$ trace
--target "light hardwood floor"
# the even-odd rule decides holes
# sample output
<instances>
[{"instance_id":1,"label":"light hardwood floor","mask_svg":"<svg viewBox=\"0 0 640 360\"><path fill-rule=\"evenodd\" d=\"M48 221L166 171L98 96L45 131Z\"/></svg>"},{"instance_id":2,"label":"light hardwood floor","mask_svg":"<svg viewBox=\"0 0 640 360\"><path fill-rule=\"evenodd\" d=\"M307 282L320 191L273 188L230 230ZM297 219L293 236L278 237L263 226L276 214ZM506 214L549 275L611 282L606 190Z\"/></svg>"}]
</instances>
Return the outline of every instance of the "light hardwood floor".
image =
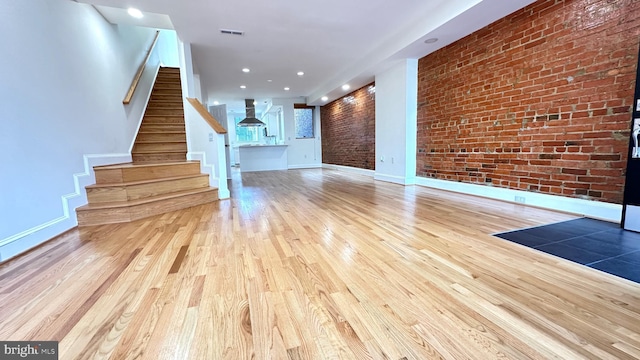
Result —
<instances>
[{"instance_id":1,"label":"light hardwood floor","mask_svg":"<svg viewBox=\"0 0 640 360\"><path fill-rule=\"evenodd\" d=\"M160 215L127 224L104 225L71 231L21 257L0 266L0 340L60 340L60 359L335 359L497 359L582 359L640 358L640 285L490 236L495 232L570 219L571 215L418 187L405 187L330 170L315 169L243 174L232 182L232 199Z\"/></svg>"}]
</instances>

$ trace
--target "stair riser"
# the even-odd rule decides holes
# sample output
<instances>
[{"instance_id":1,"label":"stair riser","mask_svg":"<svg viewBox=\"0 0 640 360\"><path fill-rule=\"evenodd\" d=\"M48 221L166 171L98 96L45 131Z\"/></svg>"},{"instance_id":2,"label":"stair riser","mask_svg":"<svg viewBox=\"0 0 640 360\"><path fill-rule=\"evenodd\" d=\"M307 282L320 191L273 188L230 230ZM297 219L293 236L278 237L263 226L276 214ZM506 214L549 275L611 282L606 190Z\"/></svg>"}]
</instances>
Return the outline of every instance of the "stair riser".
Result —
<instances>
[{"instance_id":1,"label":"stair riser","mask_svg":"<svg viewBox=\"0 0 640 360\"><path fill-rule=\"evenodd\" d=\"M156 143L136 143L134 146L133 152L147 152L149 151L160 152L187 151L187 147L185 142L175 143L165 143L160 142Z\"/></svg>"},{"instance_id":2,"label":"stair riser","mask_svg":"<svg viewBox=\"0 0 640 360\"><path fill-rule=\"evenodd\" d=\"M173 95L182 97L183 94L182 93L181 89L160 89L154 88L152 91L152 96L157 95Z\"/></svg>"},{"instance_id":3,"label":"stair riser","mask_svg":"<svg viewBox=\"0 0 640 360\"><path fill-rule=\"evenodd\" d=\"M170 124L178 125L182 125L184 128L184 116L180 115L167 116L159 115L152 115L146 114L143 120L142 125L149 124L165 124L172 125Z\"/></svg>"},{"instance_id":4,"label":"stair riser","mask_svg":"<svg viewBox=\"0 0 640 360\"><path fill-rule=\"evenodd\" d=\"M123 174L122 169L100 169L94 168L95 176L96 180L96 184L115 184L123 182Z\"/></svg>"},{"instance_id":5,"label":"stair riser","mask_svg":"<svg viewBox=\"0 0 640 360\"><path fill-rule=\"evenodd\" d=\"M160 83L156 82L153 88L155 90L160 90L177 89L181 89L181 84L179 83Z\"/></svg>"},{"instance_id":6,"label":"stair riser","mask_svg":"<svg viewBox=\"0 0 640 360\"><path fill-rule=\"evenodd\" d=\"M185 131L185 127L183 125L163 124L143 124L140 129L141 132L145 132L149 133L151 132L158 133L162 133L168 131L174 132L181 131Z\"/></svg>"},{"instance_id":7,"label":"stair riser","mask_svg":"<svg viewBox=\"0 0 640 360\"><path fill-rule=\"evenodd\" d=\"M186 142L186 133L172 133L162 132L148 133L144 132L144 133L140 132L137 137L136 141L145 142L151 141L160 142Z\"/></svg>"},{"instance_id":8,"label":"stair riser","mask_svg":"<svg viewBox=\"0 0 640 360\"><path fill-rule=\"evenodd\" d=\"M156 203L135 206L130 209L131 218L135 220L182 209L204 204L218 201L218 189L212 189L209 191L196 194L183 196L178 198L155 202Z\"/></svg>"},{"instance_id":9,"label":"stair riser","mask_svg":"<svg viewBox=\"0 0 640 360\"><path fill-rule=\"evenodd\" d=\"M130 182L151 180L169 177L183 176L200 174L200 166L199 162L188 162L190 163L170 164L159 164L155 166L135 167L130 167L118 169L105 169L95 168L96 184L117 184L125 182ZM177 159L180 161L185 159Z\"/></svg>"},{"instance_id":10,"label":"stair riser","mask_svg":"<svg viewBox=\"0 0 640 360\"><path fill-rule=\"evenodd\" d=\"M159 180L151 183L93 188L87 188L87 195L89 203L93 204L102 203L107 203L117 201L127 201L140 199L158 195L167 194L179 191L190 190L209 187L209 180L207 175L200 176L187 178L166 180Z\"/></svg>"},{"instance_id":11,"label":"stair riser","mask_svg":"<svg viewBox=\"0 0 640 360\"><path fill-rule=\"evenodd\" d=\"M175 115L184 116L184 110L181 108L164 108L158 109L148 108L145 113L145 115Z\"/></svg>"},{"instance_id":12,"label":"stair riser","mask_svg":"<svg viewBox=\"0 0 640 360\"><path fill-rule=\"evenodd\" d=\"M125 185L121 186L112 186L108 188L86 188L87 197L88 203L93 204L98 203L102 203L120 201L127 201L127 189Z\"/></svg>"},{"instance_id":13,"label":"stair riser","mask_svg":"<svg viewBox=\"0 0 640 360\"><path fill-rule=\"evenodd\" d=\"M177 191L192 190L206 188L209 186L209 178L206 174L202 176L191 178L171 180L158 182L153 184L134 186L128 190L127 195L128 193L129 200L133 200L147 198L153 196L172 193Z\"/></svg>"},{"instance_id":14,"label":"stair riser","mask_svg":"<svg viewBox=\"0 0 640 360\"><path fill-rule=\"evenodd\" d=\"M155 100L151 100L147 106L148 109L153 108L183 108L183 103L180 101L171 101Z\"/></svg>"},{"instance_id":15,"label":"stair riser","mask_svg":"<svg viewBox=\"0 0 640 360\"><path fill-rule=\"evenodd\" d=\"M103 209L78 211L78 226L86 226L126 222L191 207L217 201L219 196L216 188L210 191L179 197L179 198L159 200L152 203L137 205L129 207L113 209Z\"/></svg>"},{"instance_id":16,"label":"stair riser","mask_svg":"<svg viewBox=\"0 0 640 360\"><path fill-rule=\"evenodd\" d=\"M170 101L181 102L182 100L182 95L180 94L152 94L151 99L150 97L150 102L161 101Z\"/></svg>"},{"instance_id":17,"label":"stair riser","mask_svg":"<svg viewBox=\"0 0 640 360\"><path fill-rule=\"evenodd\" d=\"M77 216L78 226L87 226L118 223L129 222L132 220L128 209L125 210L121 209L107 209L93 210L81 211L77 209Z\"/></svg>"},{"instance_id":18,"label":"stair riser","mask_svg":"<svg viewBox=\"0 0 640 360\"><path fill-rule=\"evenodd\" d=\"M140 154L132 153L132 158L133 162L138 163L151 163L156 162L179 161L186 161L186 152L183 153L156 154Z\"/></svg>"},{"instance_id":19,"label":"stair riser","mask_svg":"<svg viewBox=\"0 0 640 360\"><path fill-rule=\"evenodd\" d=\"M181 81L179 77L173 78L163 76L162 78L157 78L155 82L155 85L162 84L181 84Z\"/></svg>"}]
</instances>

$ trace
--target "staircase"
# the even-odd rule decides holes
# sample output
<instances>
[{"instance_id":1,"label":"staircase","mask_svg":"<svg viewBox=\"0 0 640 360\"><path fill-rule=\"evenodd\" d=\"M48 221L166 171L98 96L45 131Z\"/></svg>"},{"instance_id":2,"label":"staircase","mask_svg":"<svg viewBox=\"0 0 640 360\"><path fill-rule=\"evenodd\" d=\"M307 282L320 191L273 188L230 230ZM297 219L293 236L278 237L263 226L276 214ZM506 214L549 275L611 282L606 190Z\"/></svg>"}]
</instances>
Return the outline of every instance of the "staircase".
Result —
<instances>
[{"instance_id":1,"label":"staircase","mask_svg":"<svg viewBox=\"0 0 640 360\"><path fill-rule=\"evenodd\" d=\"M132 151L132 163L93 167L97 183L86 187L88 204L76 209L79 226L83 226L127 222L218 200L218 190L209 186L209 175L200 173L200 164L196 161L186 161L187 148L179 68L161 68L159 72Z\"/></svg>"}]
</instances>

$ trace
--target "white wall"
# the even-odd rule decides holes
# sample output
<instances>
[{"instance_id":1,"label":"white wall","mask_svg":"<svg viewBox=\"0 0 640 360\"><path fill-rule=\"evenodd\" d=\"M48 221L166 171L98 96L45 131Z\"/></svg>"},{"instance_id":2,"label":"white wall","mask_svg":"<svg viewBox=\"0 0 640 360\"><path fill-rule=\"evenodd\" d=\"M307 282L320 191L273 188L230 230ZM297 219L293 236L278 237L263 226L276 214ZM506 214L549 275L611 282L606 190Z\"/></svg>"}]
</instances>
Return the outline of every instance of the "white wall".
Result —
<instances>
[{"instance_id":1,"label":"white wall","mask_svg":"<svg viewBox=\"0 0 640 360\"><path fill-rule=\"evenodd\" d=\"M204 98L201 89L200 76L194 73L194 64L192 58L190 43L179 42L179 55L181 79L182 83L185 126L188 150L187 159L200 161L201 171L210 175L210 185L218 188L218 194L221 199L229 198L230 194L227 184L227 170L225 154L225 138L223 134L217 134L185 98L196 98L202 102ZM206 108L206 103L202 105Z\"/></svg>"},{"instance_id":2,"label":"white wall","mask_svg":"<svg viewBox=\"0 0 640 360\"><path fill-rule=\"evenodd\" d=\"M417 113L417 59L401 60L392 68L375 76L376 94L375 108L376 112L376 154L375 179L403 184L415 184L416 175Z\"/></svg>"},{"instance_id":3,"label":"white wall","mask_svg":"<svg viewBox=\"0 0 640 360\"><path fill-rule=\"evenodd\" d=\"M137 110L123 106L122 100L154 34L154 30L110 25L92 6L65 0L0 1L0 48L4 54L0 58L0 95L2 102L0 109L0 163L2 167L0 178L0 261L7 258L54 235L45 231L49 224L67 220L66 225L55 228L56 233L75 225L75 215L71 221L68 214L72 209L63 210L62 196L76 192L73 174L84 172L84 154L127 154L139 122L141 107ZM7 249L8 244L39 232L43 235L36 239L32 238L27 245Z\"/></svg>"},{"instance_id":4,"label":"white wall","mask_svg":"<svg viewBox=\"0 0 640 360\"><path fill-rule=\"evenodd\" d=\"M226 168L226 179L231 179L231 149L229 145L230 141L228 131L228 127L227 110L226 103L221 105L211 106L209 108L209 113L227 130L227 134L223 134L224 144L224 154L217 154L217 157L224 156L225 160ZM210 136L216 135L212 128L209 132Z\"/></svg>"},{"instance_id":5,"label":"white wall","mask_svg":"<svg viewBox=\"0 0 640 360\"><path fill-rule=\"evenodd\" d=\"M314 114L315 138L311 139L296 139L295 132L294 103L305 104L306 100L303 98L283 98L279 99L273 99L273 106L282 106L284 121L284 143L288 146L287 150L288 154L288 168L291 169L322 167L321 150L320 114L319 107L315 107Z\"/></svg>"}]
</instances>

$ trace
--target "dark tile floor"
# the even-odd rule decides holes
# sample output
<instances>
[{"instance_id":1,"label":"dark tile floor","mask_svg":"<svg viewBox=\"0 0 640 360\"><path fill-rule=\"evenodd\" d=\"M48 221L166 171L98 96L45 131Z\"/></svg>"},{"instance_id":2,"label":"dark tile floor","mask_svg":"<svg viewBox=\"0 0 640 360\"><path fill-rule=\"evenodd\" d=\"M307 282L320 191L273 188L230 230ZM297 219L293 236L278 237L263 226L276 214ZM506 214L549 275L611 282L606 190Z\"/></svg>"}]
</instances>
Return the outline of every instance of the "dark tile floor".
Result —
<instances>
[{"instance_id":1,"label":"dark tile floor","mask_svg":"<svg viewBox=\"0 0 640 360\"><path fill-rule=\"evenodd\" d=\"M496 236L511 241L551 254L615 275L640 283L640 233L626 231L620 228L618 224L586 218L582 218L553 224L501 233L494 235Z\"/></svg>"}]
</instances>

